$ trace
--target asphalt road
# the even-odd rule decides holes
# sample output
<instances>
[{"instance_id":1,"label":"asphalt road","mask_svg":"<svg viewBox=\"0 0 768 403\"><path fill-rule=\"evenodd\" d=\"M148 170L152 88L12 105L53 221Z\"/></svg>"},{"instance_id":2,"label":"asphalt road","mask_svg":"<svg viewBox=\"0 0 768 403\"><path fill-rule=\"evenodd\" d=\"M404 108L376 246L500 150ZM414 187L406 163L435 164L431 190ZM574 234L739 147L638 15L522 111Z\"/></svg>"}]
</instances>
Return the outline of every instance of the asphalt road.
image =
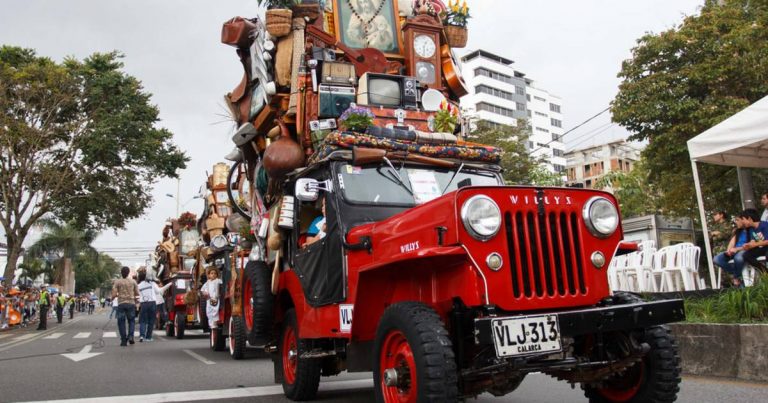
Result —
<instances>
[{"instance_id":1,"label":"asphalt road","mask_svg":"<svg viewBox=\"0 0 768 403\"><path fill-rule=\"evenodd\" d=\"M245 359L238 361L231 359L227 352L214 352L209 349L207 336L199 331L188 331L188 336L181 340L165 337L164 332L156 333L154 343L142 343L120 348L115 320L108 320L106 313L98 312L93 315L77 314L73 320L65 319L62 325L49 320L48 330L39 332L31 328L0 332L0 402L75 399L79 402L174 402L178 401L287 402L280 386L273 383L272 362L267 355L256 350L249 350ZM730 380L685 377L681 387L679 402L764 402L768 393L768 384L743 383ZM581 390L540 374L529 375L519 389L508 396L497 398L487 394L479 397L476 402L524 402L529 403L568 402L586 402ZM369 403L373 398L370 372L323 378L317 400L324 402L352 402Z\"/></svg>"}]
</instances>

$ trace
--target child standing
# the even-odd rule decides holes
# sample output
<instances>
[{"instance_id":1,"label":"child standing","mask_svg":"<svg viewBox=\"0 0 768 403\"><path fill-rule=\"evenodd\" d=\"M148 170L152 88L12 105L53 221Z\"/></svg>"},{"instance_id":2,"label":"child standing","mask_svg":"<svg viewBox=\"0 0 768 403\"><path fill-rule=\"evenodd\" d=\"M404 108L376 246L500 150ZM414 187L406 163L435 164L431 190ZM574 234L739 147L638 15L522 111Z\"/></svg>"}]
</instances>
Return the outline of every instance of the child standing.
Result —
<instances>
[{"instance_id":1,"label":"child standing","mask_svg":"<svg viewBox=\"0 0 768 403\"><path fill-rule=\"evenodd\" d=\"M219 287L222 282L218 275L218 270L214 267L209 267L207 270L207 282L203 285L201 290L204 298L207 299L206 312L210 328L213 329L218 325L219 315Z\"/></svg>"}]
</instances>

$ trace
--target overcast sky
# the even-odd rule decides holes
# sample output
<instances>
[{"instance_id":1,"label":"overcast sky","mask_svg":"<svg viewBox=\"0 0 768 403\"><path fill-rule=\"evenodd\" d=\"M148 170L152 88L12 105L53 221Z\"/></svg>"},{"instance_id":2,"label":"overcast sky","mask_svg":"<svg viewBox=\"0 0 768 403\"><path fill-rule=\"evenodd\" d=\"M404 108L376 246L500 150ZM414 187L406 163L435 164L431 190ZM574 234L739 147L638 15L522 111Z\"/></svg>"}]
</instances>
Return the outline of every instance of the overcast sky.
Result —
<instances>
[{"instance_id":1,"label":"overcast sky","mask_svg":"<svg viewBox=\"0 0 768 403\"><path fill-rule=\"evenodd\" d=\"M0 43L36 49L39 54L60 61L68 55L81 59L95 52L118 50L125 54L125 71L141 80L160 110L161 125L175 133L175 140L191 159L188 167L181 175L179 199L185 210L200 213L202 201L192 199L214 163L233 148L229 139L234 128L225 115L222 97L238 84L243 72L233 49L219 43L222 22L234 16L257 16L257 1L152 0L86 1L1 0ZM636 40L647 32L658 32L677 26L685 16L697 13L702 0L468 0L471 16L468 49L482 48L515 61L515 68L534 80L537 86L563 98L564 126L567 130L607 107L617 90L619 80L616 76L623 60L628 58ZM153 249L160 236L164 219L175 214L176 180L162 180L154 186L155 203L145 216L130 223L125 231L106 231L95 244L99 249L130 248ZM624 130L609 124L609 116L605 115L565 137L567 146L581 148L595 141L625 136ZM141 262L148 256L146 252L137 250L113 255L126 264Z\"/></svg>"}]
</instances>

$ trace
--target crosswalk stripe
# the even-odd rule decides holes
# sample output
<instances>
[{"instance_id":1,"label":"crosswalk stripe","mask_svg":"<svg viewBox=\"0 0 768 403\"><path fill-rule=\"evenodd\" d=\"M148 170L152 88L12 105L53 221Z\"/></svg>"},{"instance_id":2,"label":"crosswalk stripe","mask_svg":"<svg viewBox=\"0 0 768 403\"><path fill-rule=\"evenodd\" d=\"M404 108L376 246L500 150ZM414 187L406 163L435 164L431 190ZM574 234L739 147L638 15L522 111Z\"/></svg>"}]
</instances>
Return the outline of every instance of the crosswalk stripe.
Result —
<instances>
[{"instance_id":1,"label":"crosswalk stripe","mask_svg":"<svg viewBox=\"0 0 768 403\"><path fill-rule=\"evenodd\" d=\"M54 333L45 337L42 338L44 339L57 339L63 336L66 333L56 332L58 333Z\"/></svg>"},{"instance_id":2,"label":"crosswalk stripe","mask_svg":"<svg viewBox=\"0 0 768 403\"><path fill-rule=\"evenodd\" d=\"M81 332L77 334L72 338L77 338L75 339L82 338L87 338L89 337L91 333L89 332Z\"/></svg>"},{"instance_id":3,"label":"crosswalk stripe","mask_svg":"<svg viewBox=\"0 0 768 403\"><path fill-rule=\"evenodd\" d=\"M0 334L0 339L1 339L11 336L10 334Z\"/></svg>"},{"instance_id":4,"label":"crosswalk stripe","mask_svg":"<svg viewBox=\"0 0 768 403\"><path fill-rule=\"evenodd\" d=\"M117 333L115 332L104 332L102 337L105 338L115 338L117 337Z\"/></svg>"},{"instance_id":5,"label":"crosswalk stripe","mask_svg":"<svg viewBox=\"0 0 768 403\"><path fill-rule=\"evenodd\" d=\"M36 334L34 333L29 333L31 334L22 335L14 338L13 340L16 341L21 341L29 339L36 336Z\"/></svg>"}]
</instances>

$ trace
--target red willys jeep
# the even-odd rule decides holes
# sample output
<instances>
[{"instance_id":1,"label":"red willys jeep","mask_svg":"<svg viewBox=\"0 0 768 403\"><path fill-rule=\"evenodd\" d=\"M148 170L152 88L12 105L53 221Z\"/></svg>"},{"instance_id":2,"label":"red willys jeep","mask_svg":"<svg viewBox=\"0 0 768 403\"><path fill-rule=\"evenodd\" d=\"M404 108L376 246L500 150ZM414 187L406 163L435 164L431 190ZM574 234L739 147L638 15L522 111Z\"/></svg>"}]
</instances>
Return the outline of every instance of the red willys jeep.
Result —
<instances>
[{"instance_id":1,"label":"red willys jeep","mask_svg":"<svg viewBox=\"0 0 768 403\"><path fill-rule=\"evenodd\" d=\"M296 196L292 211L285 202L280 223L293 222L282 246L274 309L274 358L276 382L282 382L286 396L294 400L310 399L316 394L320 377L347 372L372 371L377 402L410 401L450 402L488 392L499 397L516 389L528 373L538 371L582 387L592 402L674 402L680 384L680 361L676 341L664 324L685 319L683 304L680 300L645 302L633 294L610 292L606 272L613 255L632 251L633 244L623 243L617 203L610 193L587 189L505 186L497 165L468 161L390 156L374 150L337 150L289 176L283 194ZM325 199L325 237L311 244L305 244L305 231L320 213L320 199Z\"/></svg>"}]
</instances>

